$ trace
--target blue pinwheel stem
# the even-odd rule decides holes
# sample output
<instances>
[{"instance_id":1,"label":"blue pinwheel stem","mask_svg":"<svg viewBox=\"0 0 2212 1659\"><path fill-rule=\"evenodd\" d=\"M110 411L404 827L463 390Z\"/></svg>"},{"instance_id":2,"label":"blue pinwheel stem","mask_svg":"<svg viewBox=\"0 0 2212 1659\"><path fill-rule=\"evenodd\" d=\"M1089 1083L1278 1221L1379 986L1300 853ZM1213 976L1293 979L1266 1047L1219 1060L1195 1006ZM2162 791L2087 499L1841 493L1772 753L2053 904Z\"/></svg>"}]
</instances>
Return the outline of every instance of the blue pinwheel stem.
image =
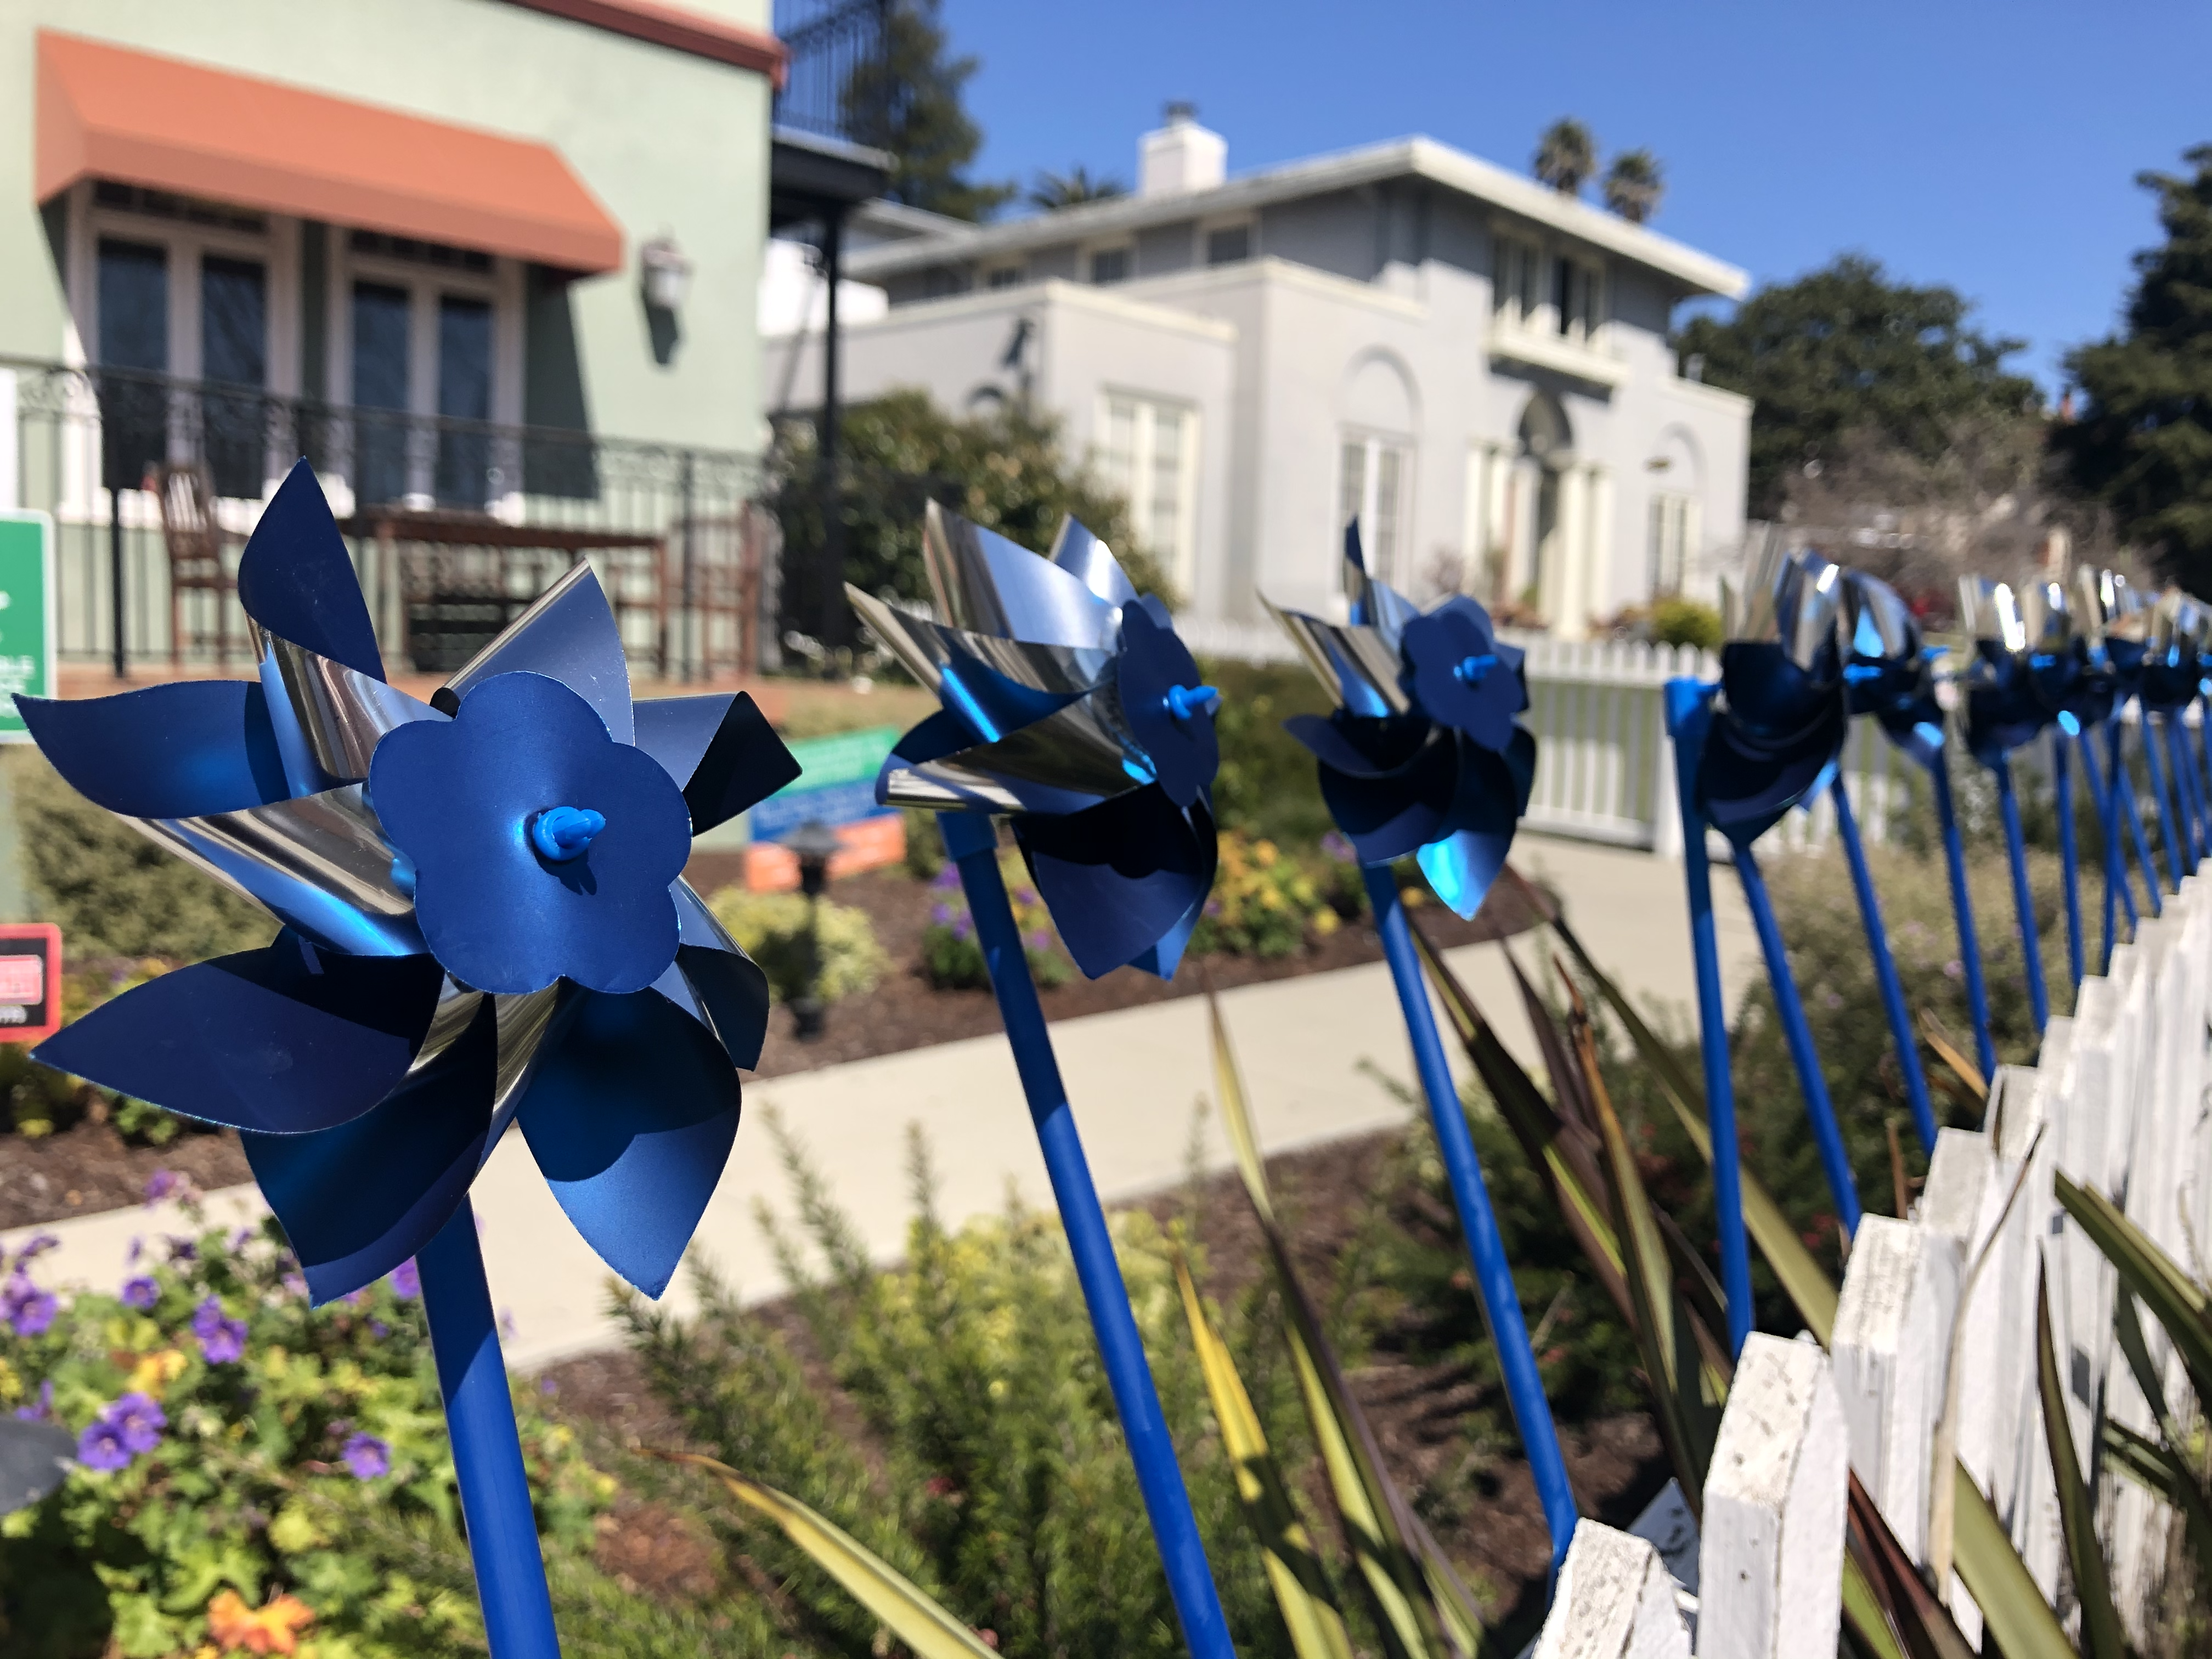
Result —
<instances>
[{"instance_id":1,"label":"blue pinwheel stem","mask_svg":"<svg viewBox=\"0 0 2212 1659\"><path fill-rule=\"evenodd\" d=\"M2160 833L2173 890L2178 891L2184 872L2176 805L2161 758L2151 715L2146 708L2141 714L2142 745L2152 786L2153 802L2159 813Z\"/></svg>"},{"instance_id":2,"label":"blue pinwheel stem","mask_svg":"<svg viewBox=\"0 0 2212 1659\"><path fill-rule=\"evenodd\" d=\"M1691 927L1723 1287L1730 1355L1740 1354L1752 1328L1752 1293L1747 1232L1745 1226L1727 1018L1721 979L1704 817L1697 805L1697 784L1717 687L1689 678L1668 681L1664 689L1667 729L1673 744L1683 837L1683 860Z\"/></svg>"},{"instance_id":3,"label":"blue pinwheel stem","mask_svg":"<svg viewBox=\"0 0 2212 1659\"><path fill-rule=\"evenodd\" d=\"M2095 750L2087 731L2078 733L2075 739L2082 764L2085 781L2102 826L2105 843L2106 881L2100 973L2107 973L2115 942L2116 908L2124 908L2131 936L2139 923L2127 861L2127 848L2120 836L2120 797L2118 790L2108 788L2099 770Z\"/></svg>"},{"instance_id":4,"label":"blue pinwheel stem","mask_svg":"<svg viewBox=\"0 0 2212 1659\"><path fill-rule=\"evenodd\" d=\"M2203 810L2194 769L2188 757L2178 710L2163 717L2161 724L2175 783L2178 805L2182 820L2183 862L2187 872L2192 874L2201 858L2203 845Z\"/></svg>"},{"instance_id":5,"label":"blue pinwheel stem","mask_svg":"<svg viewBox=\"0 0 2212 1659\"><path fill-rule=\"evenodd\" d=\"M1843 777L1839 775L1830 786L1838 832L1844 844L1881 997L1917 1133L1926 1152L1934 1152L1937 1127L1914 1031L1861 837Z\"/></svg>"},{"instance_id":6,"label":"blue pinwheel stem","mask_svg":"<svg viewBox=\"0 0 2212 1659\"><path fill-rule=\"evenodd\" d=\"M2124 749L2124 726L2116 716L2109 724L2107 733L2112 790L2119 810L2124 814L2144 882L2149 911L2154 918L2162 915L2161 887L2138 805L2134 782L2126 763Z\"/></svg>"},{"instance_id":7,"label":"blue pinwheel stem","mask_svg":"<svg viewBox=\"0 0 2212 1659\"><path fill-rule=\"evenodd\" d=\"M1416 1063L1473 1266L1480 1304L1497 1353L1508 1401L1520 1433L1551 1535L1554 1577L1564 1562L1577 1520L1577 1508L1528 1328L1459 1093L1452 1078L1395 877L1389 865L1364 866L1363 877L1404 1016Z\"/></svg>"},{"instance_id":8,"label":"blue pinwheel stem","mask_svg":"<svg viewBox=\"0 0 2212 1659\"><path fill-rule=\"evenodd\" d=\"M1195 1659L1236 1659L1225 1620L1114 1250L1104 1213L1093 1183L999 868L993 820L983 815L947 811L938 818L947 849L957 865L1027 1102L1185 1641Z\"/></svg>"},{"instance_id":9,"label":"blue pinwheel stem","mask_svg":"<svg viewBox=\"0 0 2212 1659\"><path fill-rule=\"evenodd\" d=\"M2047 1025L2049 1018L2048 997L2027 865L2025 842L2016 791L2008 758L1999 755L1993 766L2020 934L2022 945L2032 1019L2039 1036Z\"/></svg>"},{"instance_id":10,"label":"blue pinwheel stem","mask_svg":"<svg viewBox=\"0 0 2212 1659\"><path fill-rule=\"evenodd\" d=\"M1799 1080L1823 1169L1839 1219L1848 1234L1856 1237L1862 1212L1848 1157L1768 890L1755 858L1747 844L1734 845L1734 862L1765 957L1784 1037Z\"/></svg>"},{"instance_id":11,"label":"blue pinwheel stem","mask_svg":"<svg viewBox=\"0 0 2212 1659\"><path fill-rule=\"evenodd\" d=\"M1959 943L1960 963L1978 1061L1985 1085L1995 1083L1996 1060L1984 974L1968 884L1965 857L1948 770L1947 751L1938 749L1932 758L1929 771L1940 836L1943 845Z\"/></svg>"},{"instance_id":12,"label":"blue pinwheel stem","mask_svg":"<svg viewBox=\"0 0 2212 1659\"><path fill-rule=\"evenodd\" d=\"M520 1440L471 1204L465 1195L453 1216L417 1256L424 1304L446 1411L461 1501L491 1659L558 1659L559 1647Z\"/></svg>"},{"instance_id":13,"label":"blue pinwheel stem","mask_svg":"<svg viewBox=\"0 0 2212 1659\"><path fill-rule=\"evenodd\" d=\"M2070 985L2077 993L2085 971L2085 948L2080 891L2076 834L2069 754L2069 737L2063 726L2054 725L2051 733L2051 765L2067 925L2068 960Z\"/></svg>"}]
</instances>

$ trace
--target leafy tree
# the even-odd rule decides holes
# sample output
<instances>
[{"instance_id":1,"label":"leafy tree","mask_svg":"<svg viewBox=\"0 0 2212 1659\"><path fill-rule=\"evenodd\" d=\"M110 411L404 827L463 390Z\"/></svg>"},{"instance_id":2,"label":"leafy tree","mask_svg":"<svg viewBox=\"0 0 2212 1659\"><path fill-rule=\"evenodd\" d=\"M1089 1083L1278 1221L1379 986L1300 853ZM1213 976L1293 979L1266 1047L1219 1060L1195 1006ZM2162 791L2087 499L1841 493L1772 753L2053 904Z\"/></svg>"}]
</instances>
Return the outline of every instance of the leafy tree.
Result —
<instances>
[{"instance_id":1,"label":"leafy tree","mask_svg":"<svg viewBox=\"0 0 2212 1659\"><path fill-rule=\"evenodd\" d=\"M2165 574L2200 591L2212 574L2212 145L2199 145L2184 153L2194 177L2144 172L2136 181L2157 195L2165 242L2135 256L2137 281L2127 308L2125 332L2074 350L2065 366L2087 398L2082 418L2058 432L2056 441L2076 483L2110 505L2120 535L2151 549Z\"/></svg>"},{"instance_id":2,"label":"leafy tree","mask_svg":"<svg viewBox=\"0 0 2212 1659\"><path fill-rule=\"evenodd\" d=\"M1533 164L1534 174L1542 182L1566 195L1575 195L1596 168L1596 144L1586 124L1572 118L1562 118L1551 125L1541 136Z\"/></svg>"},{"instance_id":3,"label":"leafy tree","mask_svg":"<svg viewBox=\"0 0 2212 1659\"><path fill-rule=\"evenodd\" d=\"M1986 335L1967 325L1970 302L1946 285L1919 287L1891 281L1878 261L1851 252L1793 282L1763 287L1727 319L1696 318L1676 339L1680 354L1702 356L1706 381L1753 397L1749 504L1754 515L1778 515L1795 477L1820 473L1816 465L1849 434L1869 432L1908 453L1931 461L1943 453L1960 420L2001 412L2014 416L2037 397L2033 381L2005 369L2003 359L2022 349L2021 340Z\"/></svg>"},{"instance_id":4,"label":"leafy tree","mask_svg":"<svg viewBox=\"0 0 2212 1659\"><path fill-rule=\"evenodd\" d=\"M895 158L892 179L885 194L890 200L963 219L984 220L1018 193L1015 184L978 184L966 174L981 144L982 134L963 105L963 89L980 65L974 55L947 58L947 34L939 19L940 0L896 0L886 9L882 51L854 69L841 94L847 132L855 142L885 150Z\"/></svg>"},{"instance_id":5,"label":"leafy tree","mask_svg":"<svg viewBox=\"0 0 2212 1659\"><path fill-rule=\"evenodd\" d=\"M1614 159L1603 183L1603 191L1607 207L1620 216L1639 225L1647 222L1656 213L1665 191L1663 170L1657 158L1647 149L1640 148L1620 153Z\"/></svg>"},{"instance_id":6,"label":"leafy tree","mask_svg":"<svg viewBox=\"0 0 2212 1659\"><path fill-rule=\"evenodd\" d=\"M1103 175L1093 179L1081 163L1073 166L1065 175L1042 170L1027 198L1030 204L1048 212L1127 195L1127 186L1119 179Z\"/></svg>"}]
</instances>

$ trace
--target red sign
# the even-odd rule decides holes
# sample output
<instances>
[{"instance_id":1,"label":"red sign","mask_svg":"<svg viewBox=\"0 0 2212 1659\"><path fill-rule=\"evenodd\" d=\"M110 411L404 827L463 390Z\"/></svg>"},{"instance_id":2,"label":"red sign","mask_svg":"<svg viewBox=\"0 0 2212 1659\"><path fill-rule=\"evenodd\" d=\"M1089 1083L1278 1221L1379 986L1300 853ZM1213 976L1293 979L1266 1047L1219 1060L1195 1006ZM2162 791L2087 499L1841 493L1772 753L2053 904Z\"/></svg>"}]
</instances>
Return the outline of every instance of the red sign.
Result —
<instances>
[{"instance_id":1,"label":"red sign","mask_svg":"<svg viewBox=\"0 0 2212 1659\"><path fill-rule=\"evenodd\" d=\"M53 1034L62 1024L62 943L59 927L49 923L0 924L0 1041L37 1042Z\"/></svg>"}]
</instances>

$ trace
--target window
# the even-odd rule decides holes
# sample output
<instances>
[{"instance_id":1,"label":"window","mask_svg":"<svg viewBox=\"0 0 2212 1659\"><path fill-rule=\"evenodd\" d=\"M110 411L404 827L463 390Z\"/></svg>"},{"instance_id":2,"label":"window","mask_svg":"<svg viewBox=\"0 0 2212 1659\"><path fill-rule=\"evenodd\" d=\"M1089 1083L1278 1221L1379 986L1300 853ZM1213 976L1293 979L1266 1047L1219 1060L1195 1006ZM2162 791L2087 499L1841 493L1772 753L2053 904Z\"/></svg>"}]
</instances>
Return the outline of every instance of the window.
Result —
<instances>
[{"instance_id":1,"label":"window","mask_svg":"<svg viewBox=\"0 0 2212 1659\"><path fill-rule=\"evenodd\" d=\"M1401 562L1406 483L1411 471L1410 448L1401 439L1347 434L1340 447L1338 528L1355 518L1359 520L1363 551L1370 574L1385 581L1403 581Z\"/></svg>"},{"instance_id":2,"label":"window","mask_svg":"<svg viewBox=\"0 0 2212 1659\"><path fill-rule=\"evenodd\" d=\"M1089 256L1090 282L1100 285L1115 283L1127 280L1131 273L1131 250L1126 246L1094 250Z\"/></svg>"},{"instance_id":3,"label":"window","mask_svg":"<svg viewBox=\"0 0 2212 1659\"><path fill-rule=\"evenodd\" d=\"M1679 593L1683 586L1693 533L1694 502L1687 495L1655 491L1650 502L1648 546L1648 568L1650 594L1655 598Z\"/></svg>"},{"instance_id":4,"label":"window","mask_svg":"<svg viewBox=\"0 0 2212 1659\"><path fill-rule=\"evenodd\" d=\"M1501 235L1495 240L1496 267L1494 275L1493 308L1499 319L1509 325L1532 325L1540 301L1538 275L1540 260L1534 245L1515 237Z\"/></svg>"},{"instance_id":5,"label":"window","mask_svg":"<svg viewBox=\"0 0 2212 1659\"><path fill-rule=\"evenodd\" d=\"M97 301L99 362L103 368L166 375L170 370L169 269L167 247L102 237L98 245ZM166 461L167 451L167 399L163 387L137 380L104 380L100 388L103 483L111 489L134 488L147 471Z\"/></svg>"},{"instance_id":6,"label":"window","mask_svg":"<svg viewBox=\"0 0 2212 1659\"><path fill-rule=\"evenodd\" d=\"M1554 262L1553 300L1556 330L1561 336L1582 343L1591 342L1601 320L1601 275L1596 268L1580 260L1562 256Z\"/></svg>"},{"instance_id":7,"label":"window","mask_svg":"<svg viewBox=\"0 0 2212 1659\"><path fill-rule=\"evenodd\" d=\"M1243 262L1252 258L1252 227L1249 222L1212 228L1205 234L1205 264L1214 266Z\"/></svg>"},{"instance_id":8,"label":"window","mask_svg":"<svg viewBox=\"0 0 2212 1659\"><path fill-rule=\"evenodd\" d=\"M986 272L985 283L988 289L994 290L1015 287L1023 283L1026 276L1025 267L1017 264L994 266Z\"/></svg>"},{"instance_id":9,"label":"window","mask_svg":"<svg viewBox=\"0 0 2212 1659\"><path fill-rule=\"evenodd\" d=\"M1131 394L1109 393L1103 401L1097 465L1105 482L1128 501L1132 525L1145 550L1161 561L1180 586L1188 589L1193 572L1198 416L1194 410L1173 403Z\"/></svg>"}]
</instances>

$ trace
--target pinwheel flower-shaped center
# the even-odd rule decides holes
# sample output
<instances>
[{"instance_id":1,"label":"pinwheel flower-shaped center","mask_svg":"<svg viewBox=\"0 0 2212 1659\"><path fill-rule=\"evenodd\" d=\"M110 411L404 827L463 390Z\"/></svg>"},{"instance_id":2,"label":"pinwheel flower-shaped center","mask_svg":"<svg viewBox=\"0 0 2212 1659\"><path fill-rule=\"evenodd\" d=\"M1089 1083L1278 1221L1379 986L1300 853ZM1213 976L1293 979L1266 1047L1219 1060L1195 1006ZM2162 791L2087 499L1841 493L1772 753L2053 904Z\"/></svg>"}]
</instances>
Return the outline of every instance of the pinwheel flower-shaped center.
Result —
<instances>
[{"instance_id":1,"label":"pinwheel flower-shaped center","mask_svg":"<svg viewBox=\"0 0 2212 1659\"><path fill-rule=\"evenodd\" d=\"M689 855L691 819L682 793L658 763L636 747L615 741L592 707L557 680L518 672L488 678L468 692L452 721L418 721L394 729L380 743L371 767L370 792L386 836L414 869L416 912L430 951L456 981L477 989L510 995L543 988L564 977L589 989L623 994L651 987L674 961L679 927L671 889Z\"/></svg>"},{"instance_id":2,"label":"pinwheel flower-shaped center","mask_svg":"<svg viewBox=\"0 0 2212 1659\"><path fill-rule=\"evenodd\" d=\"M1401 647L1407 668L1403 678L1422 711L1432 719L1456 729L1486 749L1501 752L1511 741L1515 717L1526 705L1525 691L1518 674L1496 672L1506 665L1486 618L1472 602L1455 599L1406 623Z\"/></svg>"}]
</instances>

